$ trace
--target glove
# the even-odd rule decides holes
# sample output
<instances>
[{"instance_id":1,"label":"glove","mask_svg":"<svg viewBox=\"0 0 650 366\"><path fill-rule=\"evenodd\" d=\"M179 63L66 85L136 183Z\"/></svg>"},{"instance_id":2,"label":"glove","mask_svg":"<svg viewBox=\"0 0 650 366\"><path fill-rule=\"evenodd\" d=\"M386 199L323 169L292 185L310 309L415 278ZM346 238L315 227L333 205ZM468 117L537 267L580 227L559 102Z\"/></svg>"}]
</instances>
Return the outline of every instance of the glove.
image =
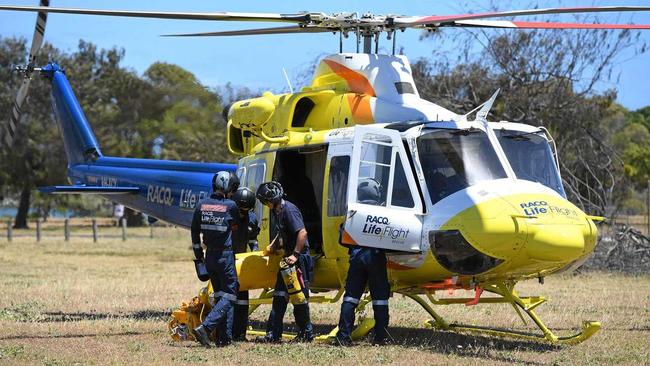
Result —
<instances>
[{"instance_id":1,"label":"glove","mask_svg":"<svg viewBox=\"0 0 650 366\"><path fill-rule=\"evenodd\" d=\"M194 259L195 268L197 275L198 279L203 282L204 282L209 280L209 275L206 267L204 262L203 261L198 259Z\"/></svg>"}]
</instances>

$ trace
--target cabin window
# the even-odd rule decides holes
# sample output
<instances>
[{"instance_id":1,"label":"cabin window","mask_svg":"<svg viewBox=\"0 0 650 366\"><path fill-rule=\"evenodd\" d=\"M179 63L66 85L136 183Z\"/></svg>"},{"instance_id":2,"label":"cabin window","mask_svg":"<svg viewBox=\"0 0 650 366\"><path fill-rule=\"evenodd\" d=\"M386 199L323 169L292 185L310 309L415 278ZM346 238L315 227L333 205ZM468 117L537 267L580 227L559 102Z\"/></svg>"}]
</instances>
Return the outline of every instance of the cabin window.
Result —
<instances>
[{"instance_id":1,"label":"cabin window","mask_svg":"<svg viewBox=\"0 0 650 366\"><path fill-rule=\"evenodd\" d=\"M415 90L412 84L408 82L396 82L395 85L398 94L415 94Z\"/></svg>"},{"instance_id":2,"label":"cabin window","mask_svg":"<svg viewBox=\"0 0 650 366\"><path fill-rule=\"evenodd\" d=\"M507 176L486 134L482 130L471 128L473 129L440 129L420 135L417 140L418 153L431 199L433 204L458 191L480 182L503 178Z\"/></svg>"},{"instance_id":3,"label":"cabin window","mask_svg":"<svg viewBox=\"0 0 650 366\"><path fill-rule=\"evenodd\" d=\"M347 190L350 165L350 156L333 156L330 161L330 166L328 186L328 216L333 217L342 216L346 215L347 209Z\"/></svg>"}]
</instances>

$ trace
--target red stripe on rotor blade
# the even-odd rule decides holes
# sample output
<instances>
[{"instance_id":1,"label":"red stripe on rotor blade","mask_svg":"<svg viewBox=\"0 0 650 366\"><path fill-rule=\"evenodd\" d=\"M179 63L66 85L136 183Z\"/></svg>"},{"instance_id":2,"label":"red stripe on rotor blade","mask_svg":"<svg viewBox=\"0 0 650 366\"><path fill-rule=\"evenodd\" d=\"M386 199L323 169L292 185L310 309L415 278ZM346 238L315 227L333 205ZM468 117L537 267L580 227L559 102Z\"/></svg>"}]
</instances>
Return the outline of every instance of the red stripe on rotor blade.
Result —
<instances>
[{"instance_id":1,"label":"red stripe on rotor blade","mask_svg":"<svg viewBox=\"0 0 650 366\"><path fill-rule=\"evenodd\" d=\"M650 29L650 25L646 24L594 24L572 23L537 22L528 22L512 21L513 24L517 26L517 28L528 29Z\"/></svg>"}]
</instances>

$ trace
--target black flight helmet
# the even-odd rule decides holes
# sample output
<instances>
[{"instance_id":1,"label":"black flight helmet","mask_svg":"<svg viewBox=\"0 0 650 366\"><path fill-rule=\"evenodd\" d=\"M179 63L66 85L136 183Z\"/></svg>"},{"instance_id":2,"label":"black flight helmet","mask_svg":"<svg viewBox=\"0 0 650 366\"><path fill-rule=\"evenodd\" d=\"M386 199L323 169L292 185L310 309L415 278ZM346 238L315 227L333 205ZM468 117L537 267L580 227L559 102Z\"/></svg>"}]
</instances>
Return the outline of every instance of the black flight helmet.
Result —
<instances>
[{"instance_id":1,"label":"black flight helmet","mask_svg":"<svg viewBox=\"0 0 650 366\"><path fill-rule=\"evenodd\" d=\"M273 181L269 182L263 183L257 189L256 197L265 205L269 203L275 204L279 203L282 199L284 195L283 189L280 183Z\"/></svg>"},{"instance_id":2,"label":"black flight helmet","mask_svg":"<svg viewBox=\"0 0 650 366\"><path fill-rule=\"evenodd\" d=\"M250 189L246 187L239 187L235 192L232 197L232 199L237 205L240 210L245 210L247 211L253 209L256 203L256 196L254 192Z\"/></svg>"}]
</instances>

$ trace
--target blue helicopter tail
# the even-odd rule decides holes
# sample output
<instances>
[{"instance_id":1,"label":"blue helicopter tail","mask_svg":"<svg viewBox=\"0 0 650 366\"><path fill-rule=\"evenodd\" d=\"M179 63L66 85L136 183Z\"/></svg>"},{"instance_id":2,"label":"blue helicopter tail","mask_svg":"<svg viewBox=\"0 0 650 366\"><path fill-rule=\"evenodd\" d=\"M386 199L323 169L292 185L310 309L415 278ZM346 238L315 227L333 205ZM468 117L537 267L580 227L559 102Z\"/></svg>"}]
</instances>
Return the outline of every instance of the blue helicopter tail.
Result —
<instances>
[{"instance_id":1,"label":"blue helicopter tail","mask_svg":"<svg viewBox=\"0 0 650 366\"><path fill-rule=\"evenodd\" d=\"M51 90L53 109L57 122L59 128L64 141L64 145L69 165L92 162L96 160L102 156L97 140L70 85L67 80L63 71L56 63L50 63L41 69L41 73L51 80Z\"/></svg>"},{"instance_id":2,"label":"blue helicopter tail","mask_svg":"<svg viewBox=\"0 0 650 366\"><path fill-rule=\"evenodd\" d=\"M57 64L51 63L40 70L41 74L51 81L51 91L54 114L63 139L68 162L68 179L71 185L63 186L39 187L40 192L52 194L96 194L145 213L152 217L185 227L190 226L195 206L202 198L210 196L212 178L217 171L236 171L238 165L230 164L129 158L103 156L96 138L68 81L63 70Z\"/></svg>"}]
</instances>

